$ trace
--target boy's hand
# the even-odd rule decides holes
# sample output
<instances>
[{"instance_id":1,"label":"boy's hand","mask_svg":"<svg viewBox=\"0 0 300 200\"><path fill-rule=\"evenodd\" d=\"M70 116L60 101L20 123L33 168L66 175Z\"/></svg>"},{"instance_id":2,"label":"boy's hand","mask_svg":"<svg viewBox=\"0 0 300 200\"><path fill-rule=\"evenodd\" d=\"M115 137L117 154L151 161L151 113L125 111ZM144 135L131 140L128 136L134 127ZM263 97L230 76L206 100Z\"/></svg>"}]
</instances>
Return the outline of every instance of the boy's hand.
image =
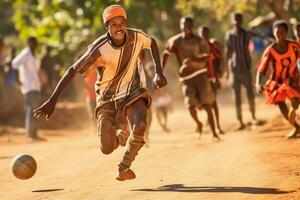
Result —
<instances>
[{"instance_id":1,"label":"boy's hand","mask_svg":"<svg viewBox=\"0 0 300 200\"><path fill-rule=\"evenodd\" d=\"M46 120L48 120L52 114L54 110L55 106L55 102L51 101L52 100L47 100L43 105L33 111L34 115L34 117L39 118L45 116Z\"/></svg>"},{"instance_id":2,"label":"boy's hand","mask_svg":"<svg viewBox=\"0 0 300 200\"><path fill-rule=\"evenodd\" d=\"M255 87L256 85L256 89L257 93L258 93L262 94L264 90L264 88L261 84L257 83L256 83Z\"/></svg>"},{"instance_id":3,"label":"boy's hand","mask_svg":"<svg viewBox=\"0 0 300 200\"><path fill-rule=\"evenodd\" d=\"M165 77L162 73L155 73L155 75L153 81L155 84L157 88L161 88L165 86L166 84L167 86L167 81Z\"/></svg>"}]
</instances>

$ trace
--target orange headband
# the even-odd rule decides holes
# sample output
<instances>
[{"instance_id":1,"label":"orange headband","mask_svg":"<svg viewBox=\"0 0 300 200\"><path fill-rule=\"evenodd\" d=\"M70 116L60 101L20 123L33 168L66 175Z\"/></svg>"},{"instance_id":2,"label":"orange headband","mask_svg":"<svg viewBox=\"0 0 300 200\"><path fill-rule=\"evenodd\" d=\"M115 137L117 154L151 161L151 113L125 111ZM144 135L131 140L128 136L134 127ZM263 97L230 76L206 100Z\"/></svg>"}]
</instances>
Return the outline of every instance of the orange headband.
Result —
<instances>
[{"instance_id":1,"label":"orange headband","mask_svg":"<svg viewBox=\"0 0 300 200\"><path fill-rule=\"evenodd\" d=\"M108 22L108 21L114 17L119 16L121 16L125 18L126 19L127 19L127 15L125 10L122 6L118 5L112 5L108 7L103 11L103 20L104 24Z\"/></svg>"}]
</instances>

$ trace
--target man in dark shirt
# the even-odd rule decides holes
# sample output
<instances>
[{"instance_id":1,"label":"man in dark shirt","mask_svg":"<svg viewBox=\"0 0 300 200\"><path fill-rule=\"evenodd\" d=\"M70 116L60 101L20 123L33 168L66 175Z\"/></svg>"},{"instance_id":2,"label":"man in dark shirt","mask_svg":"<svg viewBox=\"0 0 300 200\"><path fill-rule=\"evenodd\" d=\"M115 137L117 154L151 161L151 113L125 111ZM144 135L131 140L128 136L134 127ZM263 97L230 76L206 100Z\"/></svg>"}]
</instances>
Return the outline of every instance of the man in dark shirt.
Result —
<instances>
[{"instance_id":1,"label":"man in dark shirt","mask_svg":"<svg viewBox=\"0 0 300 200\"><path fill-rule=\"evenodd\" d=\"M247 91L247 95L251 114L252 115L253 123L257 124L257 120L255 114L255 104L253 86L252 82L251 67L251 59L248 47L251 37L251 32L246 30L242 28L243 16L239 13L234 13L232 16L232 21L234 28L230 30L226 33L226 60L227 68L226 70L228 79L229 75L229 67L231 68L233 76L233 87L235 95L235 100L237 116L240 124L239 131L245 128L242 116L242 111L241 86L243 85Z\"/></svg>"}]
</instances>

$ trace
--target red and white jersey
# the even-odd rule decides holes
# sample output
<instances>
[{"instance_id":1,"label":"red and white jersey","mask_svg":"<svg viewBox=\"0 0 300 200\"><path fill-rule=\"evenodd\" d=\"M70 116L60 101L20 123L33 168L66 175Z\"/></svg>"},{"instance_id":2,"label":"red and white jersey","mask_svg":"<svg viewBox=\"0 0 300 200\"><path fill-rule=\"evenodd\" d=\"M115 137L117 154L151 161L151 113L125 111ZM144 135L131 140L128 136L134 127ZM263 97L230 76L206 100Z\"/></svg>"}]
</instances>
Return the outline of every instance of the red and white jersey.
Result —
<instances>
[{"instance_id":1,"label":"red and white jersey","mask_svg":"<svg viewBox=\"0 0 300 200\"><path fill-rule=\"evenodd\" d=\"M151 46L151 37L139 30L131 29L127 29L126 34L126 41L123 46L119 47L113 46L109 37L108 33L107 33L100 37L93 43L88 48L100 51L100 55L95 62L90 65L76 65L73 67L76 71L85 76L89 74L92 71L97 70L97 79L95 87L97 97L97 101L111 101L119 99L125 97L132 91L141 86L140 74L138 69L139 57L140 51L144 49L149 49Z\"/></svg>"}]
</instances>

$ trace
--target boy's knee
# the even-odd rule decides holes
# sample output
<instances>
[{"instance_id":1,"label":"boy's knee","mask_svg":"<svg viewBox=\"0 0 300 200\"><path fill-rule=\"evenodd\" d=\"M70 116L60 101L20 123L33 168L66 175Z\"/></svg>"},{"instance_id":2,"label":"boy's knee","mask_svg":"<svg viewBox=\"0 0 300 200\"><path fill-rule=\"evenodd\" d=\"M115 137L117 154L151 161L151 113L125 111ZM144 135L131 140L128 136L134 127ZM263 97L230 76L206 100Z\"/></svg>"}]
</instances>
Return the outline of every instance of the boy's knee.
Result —
<instances>
[{"instance_id":1,"label":"boy's knee","mask_svg":"<svg viewBox=\"0 0 300 200\"><path fill-rule=\"evenodd\" d=\"M146 129L146 125L147 126L146 122L142 121L143 122L140 122L136 124L135 125L133 131L134 132L139 135L145 134L144 133Z\"/></svg>"},{"instance_id":2,"label":"boy's knee","mask_svg":"<svg viewBox=\"0 0 300 200\"><path fill-rule=\"evenodd\" d=\"M111 154L114 150L114 148L112 147L105 147L101 146L100 148L102 153L106 155L107 155Z\"/></svg>"}]
</instances>

